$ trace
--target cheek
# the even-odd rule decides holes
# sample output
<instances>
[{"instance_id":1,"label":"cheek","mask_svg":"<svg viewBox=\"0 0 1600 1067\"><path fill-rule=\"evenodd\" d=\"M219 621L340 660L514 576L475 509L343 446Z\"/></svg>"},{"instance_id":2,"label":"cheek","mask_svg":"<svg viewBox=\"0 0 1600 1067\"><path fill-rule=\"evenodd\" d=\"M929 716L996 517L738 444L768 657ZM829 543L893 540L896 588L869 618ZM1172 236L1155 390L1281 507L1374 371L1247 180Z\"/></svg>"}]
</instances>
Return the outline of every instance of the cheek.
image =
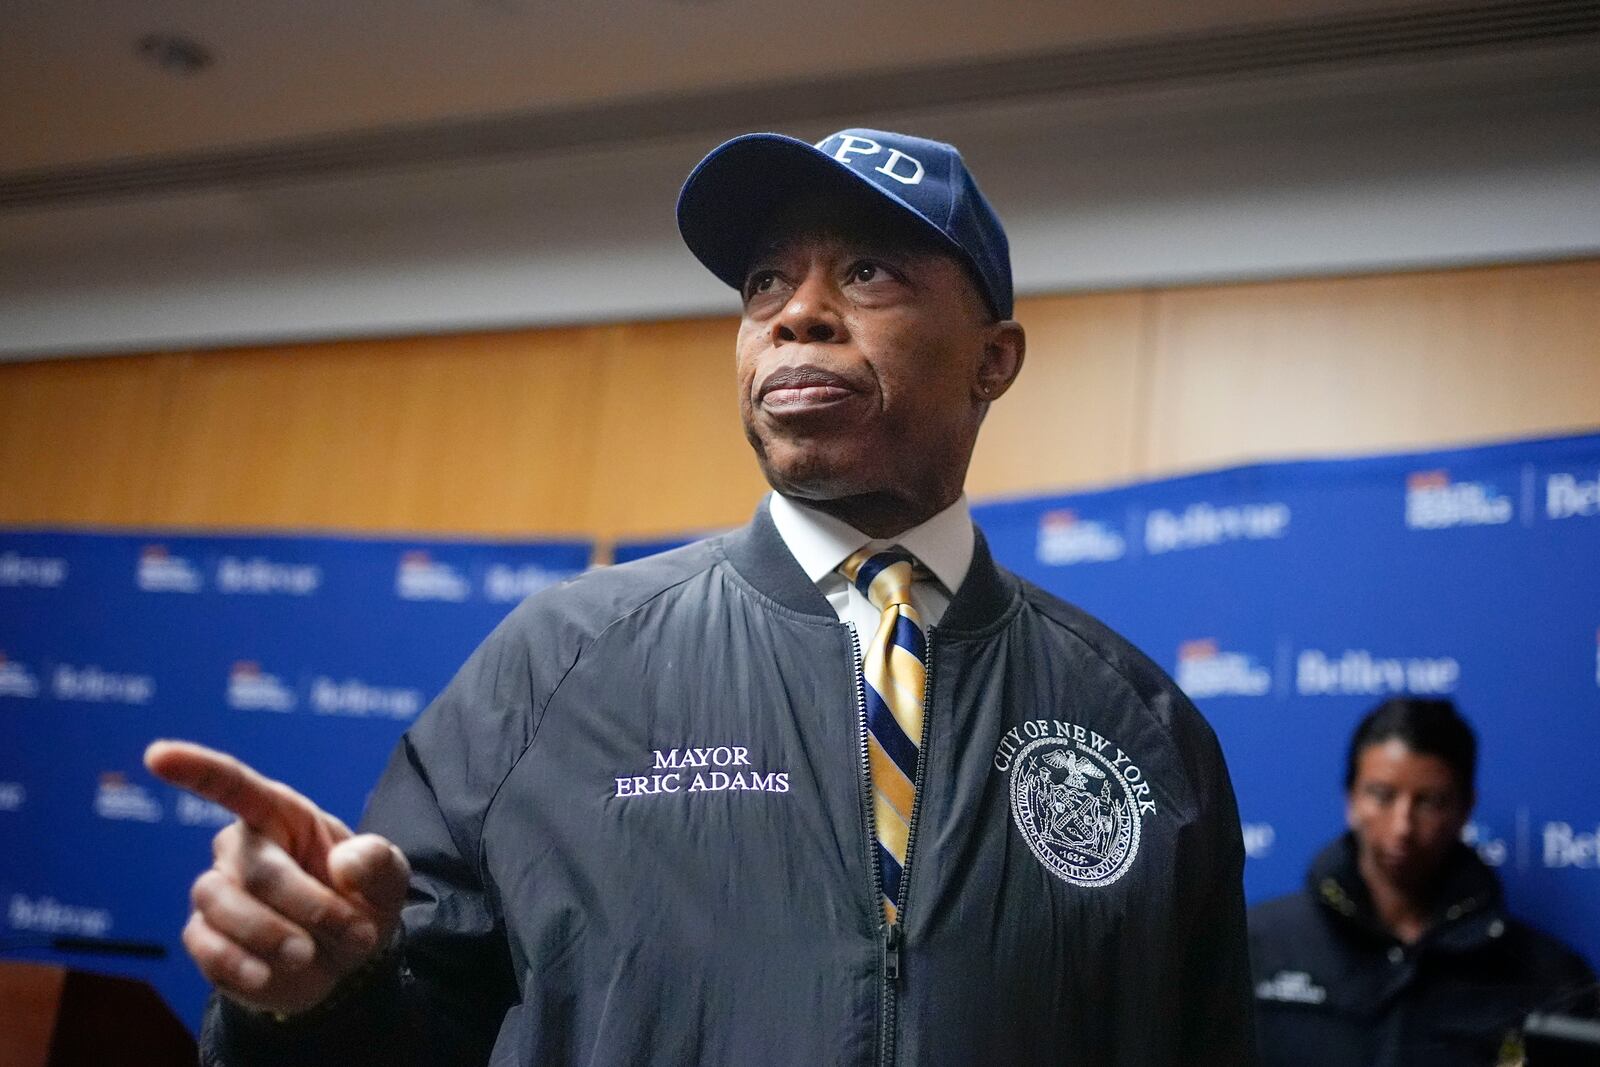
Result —
<instances>
[{"instance_id":1,"label":"cheek","mask_svg":"<svg viewBox=\"0 0 1600 1067\"><path fill-rule=\"evenodd\" d=\"M1347 805L1347 823L1350 829L1363 836L1370 837L1382 831L1384 819L1382 809L1373 804L1357 801Z\"/></svg>"},{"instance_id":2,"label":"cheek","mask_svg":"<svg viewBox=\"0 0 1600 1067\"><path fill-rule=\"evenodd\" d=\"M1436 851L1443 851L1449 848L1460 836L1464 823L1451 814L1443 814L1429 818L1422 828L1425 837Z\"/></svg>"},{"instance_id":3,"label":"cheek","mask_svg":"<svg viewBox=\"0 0 1600 1067\"><path fill-rule=\"evenodd\" d=\"M757 372L757 362L756 349L742 331L736 347L735 360L735 377L741 398L747 398L751 384Z\"/></svg>"},{"instance_id":4,"label":"cheek","mask_svg":"<svg viewBox=\"0 0 1600 1067\"><path fill-rule=\"evenodd\" d=\"M958 350L939 339L918 334L872 338L880 355L876 369L888 407L943 425L966 411L969 386L966 361Z\"/></svg>"}]
</instances>

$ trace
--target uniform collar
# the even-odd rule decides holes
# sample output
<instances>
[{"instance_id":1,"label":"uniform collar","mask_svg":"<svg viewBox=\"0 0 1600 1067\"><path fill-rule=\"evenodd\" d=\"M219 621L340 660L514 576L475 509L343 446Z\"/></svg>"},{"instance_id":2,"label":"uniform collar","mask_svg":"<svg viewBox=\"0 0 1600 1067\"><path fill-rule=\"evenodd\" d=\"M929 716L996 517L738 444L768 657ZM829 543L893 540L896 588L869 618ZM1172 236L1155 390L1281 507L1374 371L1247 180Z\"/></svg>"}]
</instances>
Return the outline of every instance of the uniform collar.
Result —
<instances>
[{"instance_id":1,"label":"uniform collar","mask_svg":"<svg viewBox=\"0 0 1600 1067\"><path fill-rule=\"evenodd\" d=\"M1455 844L1442 869L1434 907L1434 922L1423 938L1429 943L1475 941L1504 914L1500 881L1468 845ZM1321 904L1347 921L1385 937L1389 936L1377 919L1364 881L1359 872L1354 834L1347 832L1325 848L1313 861L1308 872L1307 888Z\"/></svg>"},{"instance_id":2,"label":"uniform collar","mask_svg":"<svg viewBox=\"0 0 1600 1067\"><path fill-rule=\"evenodd\" d=\"M812 582L819 584L835 572L838 565L863 546L886 547L897 544L906 549L951 592L959 589L972 563L975 535L965 494L929 519L894 538L875 540L829 514L774 493L768 499L769 514L779 535Z\"/></svg>"},{"instance_id":3,"label":"uniform collar","mask_svg":"<svg viewBox=\"0 0 1600 1067\"><path fill-rule=\"evenodd\" d=\"M722 550L736 571L754 588L788 610L837 625L838 617L829 602L786 544L770 514L770 501L764 501L749 524L720 538ZM1018 580L995 566L981 532L972 527L970 561L938 628L945 633L977 632L999 622L1018 599Z\"/></svg>"}]
</instances>

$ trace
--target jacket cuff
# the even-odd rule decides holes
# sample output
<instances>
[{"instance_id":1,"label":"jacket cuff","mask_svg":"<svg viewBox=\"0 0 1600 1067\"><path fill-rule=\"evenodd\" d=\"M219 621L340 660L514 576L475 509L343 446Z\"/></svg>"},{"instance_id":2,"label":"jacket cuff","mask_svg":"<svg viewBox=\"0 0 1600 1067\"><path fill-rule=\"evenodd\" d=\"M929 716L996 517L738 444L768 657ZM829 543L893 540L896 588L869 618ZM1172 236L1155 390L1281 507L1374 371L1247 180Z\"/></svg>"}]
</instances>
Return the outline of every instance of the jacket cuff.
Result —
<instances>
[{"instance_id":1,"label":"jacket cuff","mask_svg":"<svg viewBox=\"0 0 1600 1067\"><path fill-rule=\"evenodd\" d=\"M402 942L398 933L388 948L341 981L322 1002L303 1012L288 1015L254 1010L214 992L202 1026L202 1063L210 1067L277 1067L329 1060L352 1065L389 1059L376 1035L397 1036L402 986Z\"/></svg>"}]
</instances>

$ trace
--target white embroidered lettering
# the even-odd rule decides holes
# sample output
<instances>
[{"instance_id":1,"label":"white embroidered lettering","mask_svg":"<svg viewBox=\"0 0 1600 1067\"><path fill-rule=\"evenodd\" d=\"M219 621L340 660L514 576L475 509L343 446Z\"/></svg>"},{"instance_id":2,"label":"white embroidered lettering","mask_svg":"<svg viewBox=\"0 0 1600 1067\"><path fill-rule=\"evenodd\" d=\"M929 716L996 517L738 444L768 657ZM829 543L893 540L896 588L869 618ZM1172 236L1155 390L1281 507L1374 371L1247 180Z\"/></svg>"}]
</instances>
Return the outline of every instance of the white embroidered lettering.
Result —
<instances>
[{"instance_id":1,"label":"white embroidered lettering","mask_svg":"<svg viewBox=\"0 0 1600 1067\"><path fill-rule=\"evenodd\" d=\"M920 161L895 149L891 149L889 159L881 166L874 169L904 185L919 185L924 175L924 168ZM913 169L908 173L901 173L896 166L903 161L909 162Z\"/></svg>"},{"instance_id":2,"label":"white embroidered lettering","mask_svg":"<svg viewBox=\"0 0 1600 1067\"><path fill-rule=\"evenodd\" d=\"M752 758L750 746L744 745L691 746L650 750L650 773L614 777L613 797L630 799L681 793L737 791L783 793L790 792L788 772L758 768ZM715 768L747 768L739 770L711 770Z\"/></svg>"},{"instance_id":3,"label":"white embroidered lettering","mask_svg":"<svg viewBox=\"0 0 1600 1067\"><path fill-rule=\"evenodd\" d=\"M874 140L853 135L840 135L840 145L832 154L835 159L848 165L852 155L870 156L882 152L882 146Z\"/></svg>"}]
</instances>

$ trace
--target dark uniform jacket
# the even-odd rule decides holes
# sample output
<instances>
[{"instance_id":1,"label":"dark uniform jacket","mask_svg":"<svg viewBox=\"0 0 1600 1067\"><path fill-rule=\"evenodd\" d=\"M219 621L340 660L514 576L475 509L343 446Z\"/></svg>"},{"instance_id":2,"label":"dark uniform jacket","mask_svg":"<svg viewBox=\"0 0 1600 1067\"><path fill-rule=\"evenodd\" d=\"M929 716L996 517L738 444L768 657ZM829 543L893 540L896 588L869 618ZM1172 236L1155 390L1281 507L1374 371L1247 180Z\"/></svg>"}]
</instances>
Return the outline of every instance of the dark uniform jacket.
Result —
<instances>
[{"instance_id":1,"label":"dark uniform jacket","mask_svg":"<svg viewBox=\"0 0 1600 1067\"><path fill-rule=\"evenodd\" d=\"M927 724L899 926L890 932L879 904L855 637L789 553L763 509L749 527L657 557L588 574L528 599L486 641L400 744L369 805L364 826L399 843L414 866L400 957L308 1017L280 1024L214 1004L204 1041L210 1063L641 1065L1093 1064L1099 1067L1254 1064L1237 811L1221 753L1208 725L1155 665L1090 617L995 567L980 535L969 573L929 638Z\"/></svg>"},{"instance_id":2,"label":"dark uniform jacket","mask_svg":"<svg viewBox=\"0 0 1600 1067\"><path fill-rule=\"evenodd\" d=\"M1299 1067L1466 1067L1497 1064L1502 1049L1513 1050L1521 1022L1531 1010L1591 1010L1594 976L1582 959L1558 942L1508 916L1498 879L1470 848L1458 844L1447 864L1435 922L1415 945L1403 945L1378 923L1357 869L1353 837L1347 834L1324 850L1311 865L1305 891L1259 904L1250 912L1250 942L1263 1064Z\"/></svg>"}]
</instances>

